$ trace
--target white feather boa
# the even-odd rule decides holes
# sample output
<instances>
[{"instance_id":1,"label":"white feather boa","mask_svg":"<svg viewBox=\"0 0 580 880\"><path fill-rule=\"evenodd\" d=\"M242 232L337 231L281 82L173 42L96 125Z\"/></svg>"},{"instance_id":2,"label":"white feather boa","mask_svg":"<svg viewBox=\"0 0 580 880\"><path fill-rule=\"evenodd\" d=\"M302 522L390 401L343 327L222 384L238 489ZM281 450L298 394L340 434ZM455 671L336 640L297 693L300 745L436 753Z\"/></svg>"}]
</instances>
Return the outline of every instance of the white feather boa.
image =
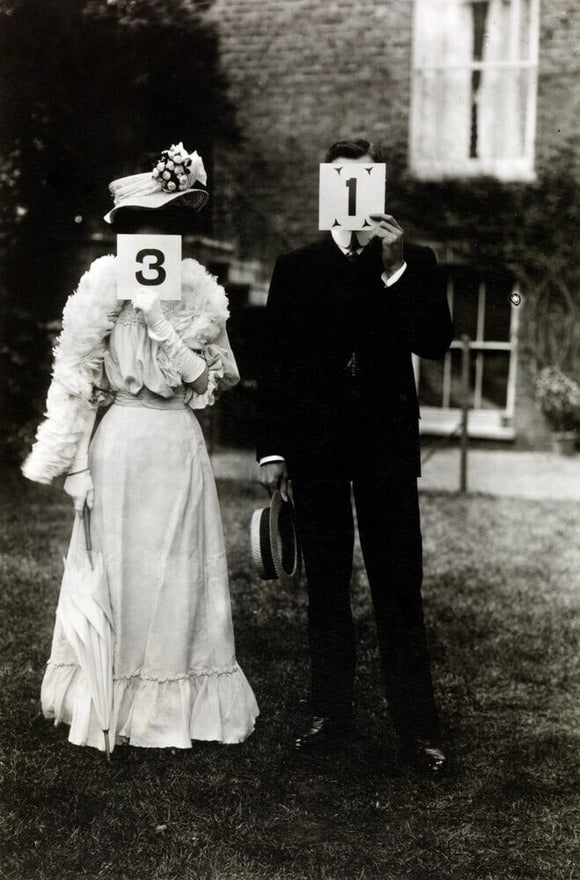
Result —
<instances>
[{"instance_id":1,"label":"white feather boa","mask_svg":"<svg viewBox=\"0 0 580 880\"><path fill-rule=\"evenodd\" d=\"M33 481L47 483L66 472L74 459L81 438L91 425L94 409L111 401L103 366L108 337L123 306L123 301L117 298L116 257L109 255L95 260L81 279L77 289L67 300L63 312L62 331L55 347L52 379L47 398L45 420L38 429L34 446L22 467L23 474ZM236 384L240 377L225 329L229 311L225 291L200 263L189 258L182 263L182 308L166 317L189 348L203 351L209 366L208 390L201 396L188 389L187 402L191 408L198 409L213 404L218 391ZM159 363L170 385L177 387L182 379L176 375L164 353L160 350Z\"/></svg>"}]
</instances>

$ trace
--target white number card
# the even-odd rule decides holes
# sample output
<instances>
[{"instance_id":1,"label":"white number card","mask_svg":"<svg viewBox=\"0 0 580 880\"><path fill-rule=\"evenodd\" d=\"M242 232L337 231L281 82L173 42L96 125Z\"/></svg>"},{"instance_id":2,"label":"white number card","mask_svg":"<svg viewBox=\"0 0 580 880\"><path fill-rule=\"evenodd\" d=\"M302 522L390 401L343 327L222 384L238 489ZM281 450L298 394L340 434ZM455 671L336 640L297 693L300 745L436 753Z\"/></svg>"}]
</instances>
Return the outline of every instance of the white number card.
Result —
<instances>
[{"instance_id":1,"label":"white number card","mask_svg":"<svg viewBox=\"0 0 580 880\"><path fill-rule=\"evenodd\" d=\"M385 212L385 198L386 166L383 162L366 165L364 163L324 163L320 165L319 210L319 230L325 230L340 227L350 230L361 230L373 225L368 219L370 214Z\"/></svg>"},{"instance_id":2,"label":"white number card","mask_svg":"<svg viewBox=\"0 0 580 880\"><path fill-rule=\"evenodd\" d=\"M181 270L182 238L178 235L145 235L118 234L117 239L117 271L118 299L132 299L137 292L144 289L154 289L162 300L181 300Z\"/></svg>"}]
</instances>

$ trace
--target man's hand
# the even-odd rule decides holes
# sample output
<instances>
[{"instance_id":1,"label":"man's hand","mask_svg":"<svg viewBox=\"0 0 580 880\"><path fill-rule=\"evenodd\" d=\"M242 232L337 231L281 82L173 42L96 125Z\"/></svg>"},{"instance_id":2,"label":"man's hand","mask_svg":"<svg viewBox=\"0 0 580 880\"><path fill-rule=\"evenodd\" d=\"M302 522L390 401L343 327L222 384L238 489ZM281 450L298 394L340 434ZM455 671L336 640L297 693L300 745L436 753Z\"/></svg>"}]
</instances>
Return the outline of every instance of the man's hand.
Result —
<instances>
[{"instance_id":1,"label":"man's hand","mask_svg":"<svg viewBox=\"0 0 580 880\"><path fill-rule=\"evenodd\" d=\"M292 492L291 483L288 478L288 473L287 466L285 461L271 461L260 466L260 470L259 481L266 489L271 496L275 491L279 491L284 501L292 500Z\"/></svg>"},{"instance_id":2,"label":"man's hand","mask_svg":"<svg viewBox=\"0 0 580 880\"><path fill-rule=\"evenodd\" d=\"M132 304L135 310L141 311L148 326L154 326L158 321L163 320L164 317L159 297L156 291L140 291L132 298Z\"/></svg>"},{"instance_id":3,"label":"man's hand","mask_svg":"<svg viewBox=\"0 0 580 880\"><path fill-rule=\"evenodd\" d=\"M373 228L373 238L377 238L381 240L382 258L383 265L386 273L390 275L397 271L403 265L404 259L404 253L403 230L392 215L382 214L374 214L370 215L371 221L375 224Z\"/></svg>"},{"instance_id":4,"label":"man's hand","mask_svg":"<svg viewBox=\"0 0 580 880\"><path fill-rule=\"evenodd\" d=\"M64 487L65 492L73 499L74 509L77 514L81 515L85 505L92 510L94 498L94 490L92 478L88 469L79 473L68 476L65 482Z\"/></svg>"}]
</instances>

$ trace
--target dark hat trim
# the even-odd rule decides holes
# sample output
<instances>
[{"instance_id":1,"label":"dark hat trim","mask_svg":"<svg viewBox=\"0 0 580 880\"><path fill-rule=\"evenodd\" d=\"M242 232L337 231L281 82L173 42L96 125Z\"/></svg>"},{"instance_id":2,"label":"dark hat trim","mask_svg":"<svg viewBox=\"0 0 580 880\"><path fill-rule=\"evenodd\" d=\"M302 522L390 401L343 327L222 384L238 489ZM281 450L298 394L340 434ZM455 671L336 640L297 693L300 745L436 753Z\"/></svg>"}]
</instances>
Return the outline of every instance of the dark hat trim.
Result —
<instances>
[{"instance_id":1,"label":"dark hat trim","mask_svg":"<svg viewBox=\"0 0 580 880\"><path fill-rule=\"evenodd\" d=\"M260 530L259 534L260 540L260 548L264 571L265 571L265 579L275 579L277 574L274 562L270 540L270 518L268 509L264 509L261 514L260 521Z\"/></svg>"},{"instance_id":2,"label":"dark hat trim","mask_svg":"<svg viewBox=\"0 0 580 880\"><path fill-rule=\"evenodd\" d=\"M251 525L251 545L252 557L259 576L265 580L278 579L283 586L296 586L299 582L301 570L301 555L293 520L293 505L289 502L284 502L278 492L273 495L270 507L253 511Z\"/></svg>"}]
</instances>

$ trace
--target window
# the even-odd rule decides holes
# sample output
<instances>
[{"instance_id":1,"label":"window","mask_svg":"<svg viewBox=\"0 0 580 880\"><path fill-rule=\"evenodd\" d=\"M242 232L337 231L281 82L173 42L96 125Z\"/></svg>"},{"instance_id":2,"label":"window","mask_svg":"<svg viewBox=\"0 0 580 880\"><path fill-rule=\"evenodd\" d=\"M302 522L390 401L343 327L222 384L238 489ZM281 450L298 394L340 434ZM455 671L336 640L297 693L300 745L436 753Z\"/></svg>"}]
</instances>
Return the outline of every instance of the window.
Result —
<instances>
[{"instance_id":1,"label":"window","mask_svg":"<svg viewBox=\"0 0 580 880\"><path fill-rule=\"evenodd\" d=\"M415 0L414 46L410 146L411 169L421 180L488 174L504 180L531 180L534 176L534 151L538 48L539 0Z\"/></svg>"},{"instance_id":2,"label":"window","mask_svg":"<svg viewBox=\"0 0 580 880\"><path fill-rule=\"evenodd\" d=\"M441 268L441 282L445 287L457 335L443 361L414 360L422 416L421 427L423 433L450 434L459 426L461 419L462 389L462 336L467 335L470 341L470 383L468 428L470 436L483 438L510 439L514 438L513 419L514 414L518 324L521 305L511 275L497 270L485 271L464 265L450 264Z\"/></svg>"}]
</instances>

